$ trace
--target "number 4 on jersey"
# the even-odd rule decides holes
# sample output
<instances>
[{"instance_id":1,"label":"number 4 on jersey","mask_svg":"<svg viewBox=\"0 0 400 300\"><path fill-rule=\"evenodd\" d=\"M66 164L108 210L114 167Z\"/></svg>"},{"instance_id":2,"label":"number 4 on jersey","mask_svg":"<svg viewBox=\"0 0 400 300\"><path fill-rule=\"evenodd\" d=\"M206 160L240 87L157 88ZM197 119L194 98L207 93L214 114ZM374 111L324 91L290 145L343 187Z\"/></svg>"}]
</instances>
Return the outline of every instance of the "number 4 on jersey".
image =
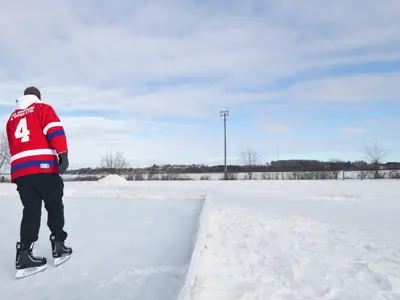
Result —
<instances>
[{"instance_id":1,"label":"number 4 on jersey","mask_svg":"<svg viewBox=\"0 0 400 300\"><path fill-rule=\"evenodd\" d=\"M30 131L29 131L27 126L27 122L26 118L22 118L19 122L15 132L15 136L17 139L21 139L21 142L28 142L29 140Z\"/></svg>"}]
</instances>

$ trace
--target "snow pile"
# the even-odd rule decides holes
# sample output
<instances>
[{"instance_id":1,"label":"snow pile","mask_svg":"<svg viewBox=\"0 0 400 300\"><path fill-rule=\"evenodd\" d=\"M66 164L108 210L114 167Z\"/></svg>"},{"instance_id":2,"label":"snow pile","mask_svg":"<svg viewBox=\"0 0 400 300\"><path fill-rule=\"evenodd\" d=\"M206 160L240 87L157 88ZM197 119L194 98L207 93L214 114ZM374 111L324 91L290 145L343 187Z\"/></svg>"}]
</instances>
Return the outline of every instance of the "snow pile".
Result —
<instances>
[{"instance_id":1,"label":"snow pile","mask_svg":"<svg viewBox=\"0 0 400 300\"><path fill-rule=\"evenodd\" d=\"M107 186L123 186L127 185L128 181L125 178L115 174L111 174L97 181L102 185Z\"/></svg>"}]
</instances>

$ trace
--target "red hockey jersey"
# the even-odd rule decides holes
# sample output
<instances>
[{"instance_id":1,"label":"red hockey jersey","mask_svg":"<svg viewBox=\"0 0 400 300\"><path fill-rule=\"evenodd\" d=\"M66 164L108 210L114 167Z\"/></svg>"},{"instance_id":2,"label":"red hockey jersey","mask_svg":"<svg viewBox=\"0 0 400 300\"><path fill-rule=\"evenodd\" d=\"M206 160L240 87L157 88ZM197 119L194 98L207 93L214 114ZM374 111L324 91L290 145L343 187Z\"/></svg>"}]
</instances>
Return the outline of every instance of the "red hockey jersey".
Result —
<instances>
[{"instance_id":1,"label":"red hockey jersey","mask_svg":"<svg viewBox=\"0 0 400 300\"><path fill-rule=\"evenodd\" d=\"M6 128L11 157L11 180L13 181L18 177L31 174L44 173L58 173L58 154L64 152L68 152L67 142L63 126L59 118L53 108L49 105L44 103L33 95L27 95L17 99L16 109L10 116L7 123Z\"/></svg>"}]
</instances>

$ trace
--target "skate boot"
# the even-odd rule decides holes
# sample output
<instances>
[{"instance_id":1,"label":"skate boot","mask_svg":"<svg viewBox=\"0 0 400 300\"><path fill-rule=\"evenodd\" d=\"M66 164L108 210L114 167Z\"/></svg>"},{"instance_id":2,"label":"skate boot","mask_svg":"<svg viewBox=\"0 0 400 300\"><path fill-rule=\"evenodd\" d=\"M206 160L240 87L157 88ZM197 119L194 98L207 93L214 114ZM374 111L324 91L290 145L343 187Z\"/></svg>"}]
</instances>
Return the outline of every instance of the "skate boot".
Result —
<instances>
[{"instance_id":1,"label":"skate boot","mask_svg":"<svg viewBox=\"0 0 400 300\"><path fill-rule=\"evenodd\" d=\"M33 252L34 252L34 244L27 246L19 242L16 245L16 269L17 269L15 277L18 278L23 278L37 273L43 271L47 268L47 259L43 257L35 256Z\"/></svg>"},{"instance_id":2,"label":"skate boot","mask_svg":"<svg viewBox=\"0 0 400 300\"><path fill-rule=\"evenodd\" d=\"M56 236L51 234L50 238L52 249L52 255L54 259L54 265L57 266L65 262L70 258L71 258L72 252L73 252L71 247L67 247L64 241L57 240Z\"/></svg>"}]
</instances>

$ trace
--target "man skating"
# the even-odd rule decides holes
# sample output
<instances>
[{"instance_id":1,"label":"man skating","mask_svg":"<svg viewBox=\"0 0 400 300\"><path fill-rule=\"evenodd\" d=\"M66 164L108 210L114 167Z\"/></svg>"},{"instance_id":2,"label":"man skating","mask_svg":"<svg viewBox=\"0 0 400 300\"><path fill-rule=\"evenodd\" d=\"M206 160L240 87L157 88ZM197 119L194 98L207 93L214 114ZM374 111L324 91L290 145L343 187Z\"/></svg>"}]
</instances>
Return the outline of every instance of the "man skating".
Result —
<instances>
[{"instance_id":1,"label":"man skating","mask_svg":"<svg viewBox=\"0 0 400 300\"><path fill-rule=\"evenodd\" d=\"M47 259L43 257L37 257L32 252L34 244L38 239L41 219L42 200L48 213L47 224L51 232L50 239L54 264L59 264L69 258L72 253L72 249L64 244L68 234L64 230L64 216L63 195L64 185L63 180L59 174L63 174L68 168L68 150L66 137L63 126L53 107L41 101L41 92L35 87L29 87L24 91L24 95L17 100L15 110L9 117L6 128L11 157L11 181L17 185L17 189L23 206L23 213L20 230L20 241L16 245L16 278L29 276L47 268Z\"/></svg>"}]
</instances>

